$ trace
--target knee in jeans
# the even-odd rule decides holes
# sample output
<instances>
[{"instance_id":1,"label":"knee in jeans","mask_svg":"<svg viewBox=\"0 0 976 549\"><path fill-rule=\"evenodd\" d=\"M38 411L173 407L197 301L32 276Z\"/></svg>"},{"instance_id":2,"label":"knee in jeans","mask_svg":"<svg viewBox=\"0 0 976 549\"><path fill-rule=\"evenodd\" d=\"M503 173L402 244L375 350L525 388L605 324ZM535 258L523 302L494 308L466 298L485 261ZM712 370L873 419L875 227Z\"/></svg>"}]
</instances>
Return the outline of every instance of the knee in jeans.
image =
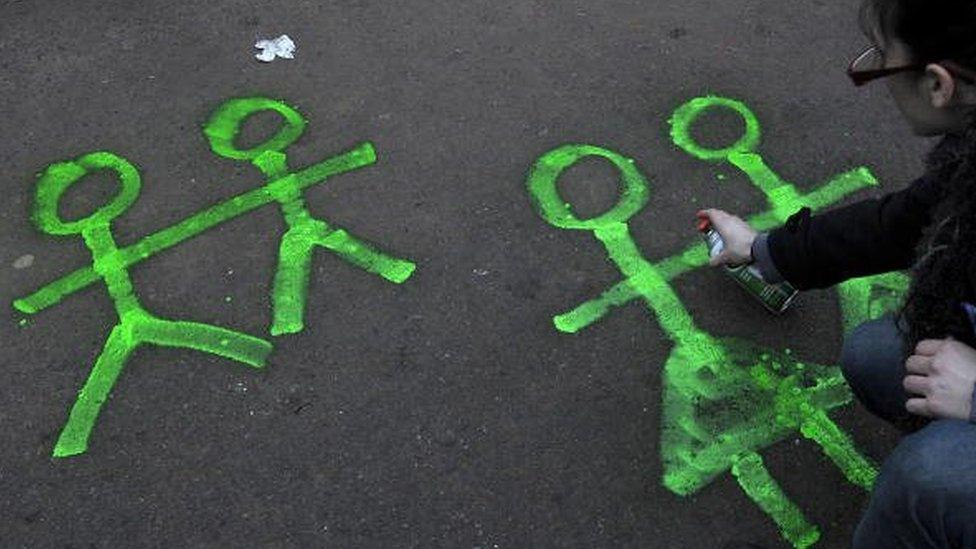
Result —
<instances>
[{"instance_id":1,"label":"knee in jeans","mask_svg":"<svg viewBox=\"0 0 976 549\"><path fill-rule=\"evenodd\" d=\"M871 346L878 336L878 320L863 323L854 328L844 339L840 359L840 363L843 374L850 385L859 385L866 370L870 368L872 356L870 352Z\"/></svg>"},{"instance_id":2,"label":"knee in jeans","mask_svg":"<svg viewBox=\"0 0 976 549\"><path fill-rule=\"evenodd\" d=\"M904 438L884 464L877 489L906 495L910 501L931 502L935 498L951 498L955 496L972 497L973 486L964 480L971 475L972 462L969 455L973 447L973 425L959 420L939 420L924 429Z\"/></svg>"}]
</instances>

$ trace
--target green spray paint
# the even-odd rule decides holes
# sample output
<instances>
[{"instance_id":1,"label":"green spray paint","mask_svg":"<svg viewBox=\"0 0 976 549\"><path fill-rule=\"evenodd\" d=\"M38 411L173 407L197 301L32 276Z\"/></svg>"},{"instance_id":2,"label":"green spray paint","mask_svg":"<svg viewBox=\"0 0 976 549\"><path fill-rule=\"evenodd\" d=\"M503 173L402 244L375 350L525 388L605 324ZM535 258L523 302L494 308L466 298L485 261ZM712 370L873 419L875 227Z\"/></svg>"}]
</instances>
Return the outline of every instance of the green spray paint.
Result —
<instances>
[{"instance_id":1,"label":"green spray paint","mask_svg":"<svg viewBox=\"0 0 976 549\"><path fill-rule=\"evenodd\" d=\"M238 160L249 160L268 177L267 184L213 206L122 249L116 246L108 224L133 203L141 187L138 172L127 160L108 152L92 153L72 161L53 164L47 168L39 181L34 219L40 229L54 235L81 234L93 255L93 265L73 272L45 286L26 297L14 301L15 309L31 315L98 281L104 280L120 316L76 401L54 450L54 456L68 456L84 452L101 404L106 400L129 354L142 343L189 348L224 356L260 368L272 347L264 340L208 325L158 319L142 309L128 279L128 267L229 220L272 202L279 202L289 228L282 240L272 298L274 306L273 334L301 331L311 251L314 246L325 247L356 265L396 283L404 282L414 270L413 263L385 256L344 231L311 217L304 205L302 191L329 178L376 162L374 147L369 143L297 171L288 172L283 150L303 133L305 122L298 112L284 103L265 98L232 99L217 109L204 129L216 154ZM57 216L58 201L67 188L93 170L113 169L123 182L119 196L84 219L67 222ZM266 142L247 150L237 150L232 142L248 116L271 109L284 117L285 125Z\"/></svg>"},{"instance_id":2,"label":"green spray paint","mask_svg":"<svg viewBox=\"0 0 976 549\"><path fill-rule=\"evenodd\" d=\"M714 163L728 162L745 173L754 186L763 192L771 208L767 211L748 217L747 222L757 230L764 231L780 225L799 208L806 206L816 211L828 206L861 189L879 184L867 167L860 167L834 177L827 183L807 194L800 194L793 184L786 182L767 166L757 151L761 135L759 123L753 112L741 102L733 99L711 96L693 99L678 108L670 119L672 140L676 145L697 158ZM735 144L723 149L706 149L694 142L690 135L690 127L699 115L711 108L728 108L740 115L745 123L745 133ZM595 322L607 314L612 307L621 306L640 297L622 282L607 290L598 298L587 301L568 312L557 316L554 321L558 329L565 332L576 332ZM684 250L655 264L665 277L670 280L707 264L709 259L706 246L696 237Z\"/></svg>"},{"instance_id":3,"label":"green spray paint","mask_svg":"<svg viewBox=\"0 0 976 549\"><path fill-rule=\"evenodd\" d=\"M199 212L171 226L143 238L135 244L118 250L119 261L126 267L134 265L182 242L196 236L209 229L275 201L275 197L268 193L264 186L241 194ZM66 297L98 281L99 277L91 266L77 269L77 270L48 284L25 297L14 301L13 306L19 311L29 314L35 314L59 302ZM374 148L370 143L363 143L351 150L293 173L297 180L299 190L324 182L330 177L373 164L376 160Z\"/></svg>"},{"instance_id":4,"label":"green spray paint","mask_svg":"<svg viewBox=\"0 0 976 549\"><path fill-rule=\"evenodd\" d=\"M863 322L878 318L888 313L895 312L900 306L909 287L911 279L908 274L901 272L892 272L879 275L848 280L837 286L838 294L840 301L844 333L848 333Z\"/></svg>"},{"instance_id":5,"label":"green spray paint","mask_svg":"<svg viewBox=\"0 0 976 549\"><path fill-rule=\"evenodd\" d=\"M71 161L51 164L39 178L33 217L39 229L51 235L80 235L93 255L93 271L105 282L120 321L112 328L108 338L73 406L53 450L54 457L66 457L86 452L89 437L102 405L108 397L128 357L138 346L147 343L164 346L188 348L223 356L257 368L261 368L272 349L271 343L248 335L200 323L159 319L145 310L134 293L128 270L113 239L110 222L124 212L137 198L142 183L135 167L123 158L108 152L94 152ZM58 215L58 204L63 193L72 185L90 173L99 170L112 170L120 177L121 190L113 200L86 217L72 221L63 221Z\"/></svg>"},{"instance_id":6,"label":"green spray paint","mask_svg":"<svg viewBox=\"0 0 976 549\"><path fill-rule=\"evenodd\" d=\"M298 112L283 102L258 97L229 100L216 110L204 128L214 153L237 160L249 160L264 173L269 182L263 187L246 192L200 212L174 225L144 238L135 244L118 250L119 262L128 267L224 222L272 202L281 204L288 228L279 248L279 264L274 281L272 334L293 333L302 330L311 253L314 246L321 246L334 252L347 261L396 283L404 282L416 268L411 262L386 256L342 229L330 227L326 222L312 218L305 207L301 194L303 189L324 182L327 178L375 163L376 157L372 144L364 143L347 152L294 172L287 171L286 156L282 151L302 134L306 123ZM97 281L99 277L92 267L77 270L14 302L14 307L21 312L32 314L59 302L63 298ZM236 150L233 141L247 117L268 110L279 113L285 120L284 126L266 142L247 150Z\"/></svg>"},{"instance_id":7,"label":"green spray paint","mask_svg":"<svg viewBox=\"0 0 976 549\"><path fill-rule=\"evenodd\" d=\"M784 223L791 214L805 205L814 209L839 201L850 190L855 190L856 178L837 185L838 178L813 194L810 201L801 196L793 185L784 181L764 163L760 156L754 152L761 140L758 119L742 102L722 97L707 96L693 99L678 108L670 119L672 140L679 147L698 159L713 162L729 162L745 173L754 186L764 194L771 208L765 215L771 217L775 226ZM845 281L837 286L845 332L865 321L877 318L897 308L909 284L907 274L895 272ZM715 108L731 109L742 117L746 127L746 133L737 143L726 149L712 150L701 148L690 136L690 127L703 112ZM876 185L877 181L865 167L840 176L841 180L861 177L866 185ZM754 224L760 231L770 228L763 220L753 219Z\"/></svg>"},{"instance_id":8,"label":"green spray paint","mask_svg":"<svg viewBox=\"0 0 976 549\"><path fill-rule=\"evenodd\" d=\"M809 547L815 544L819 539L819 531L809 528L802 516L795 508L775 482L764 465L761 456L755 453L751 453L741 456L734 456L731 471L749 497L755 501L763 511L772 516L781 516L785 517L780 527L787 533L787 538L797 547ZM764 487L760 490L754 490L755 487Z\"/></svg>"},{"instance_id":9,"label":"green spray paint","mask_svg":"<svg viewBox=\"0 0 976 549\"><path fill-rule=\"evenodd\" d=\"M627 221L647 204L647 181L631 160L602 147L569 144L548 152L535 163L527 179L528 190L543 219L561 229L592 231L625 278L598 298L553 319L559 330L572 333L602 318L610 308L640 298L676 345L665 364L661 447L665 486L679 495L692 494L729 469L748 495L778 524L785 538L796 547L807 547L819 540L819 532L786 496L762 464L758 451L797 432L819 445L851 482L867 490L873 484L877 471L827 415L827 411L850 403L851 395L837 367L797 362L790 354L761 348L745 341L713 337L698 328L667 281L708 261L703 244L696 243L677 255L653 265L643 257L630 235ZM725 158L748 174L771 200L772 211L752 217L754 225L771 227L781 222L798 203L820 208L863 186L877 183L864 167L837 178L819 190L803 197L769 170L753 151L759 142L759 124L741 102L713 97L714 103L694 101L679 109L672 121L679 120L674 136L691 152L712 162ZM620 170L623 190L619 203L609 211L592 219L578 219L557 192L557 179L564 170L586 156L605 158ZM704 150L692 142L686 133L694 114L711 103L736 109L746 121L747 134L731 147L718 151Z\"/></svg>"},{"instance_id":10,"label":"green spray paint","mask_svg":"<svg viewBox=\"0 0 976 549\"><path fill-rule=\"evenodd\" d=\"M268 182L264 190L280 204L288 229L282 238L279 250L279 261L273 284L273 320L270 331L273 335L298 332L302 330L312 252L318 246L329 249L347 261L392 282L401 283L410 277L416 267L412 262L385 255L341 229L332 227L325 221L312 217L304 203L299 176L288 172L286 155L282 152L304 132L305 121L296 110L282 102L264 98L241 98L227 101L214 113L204 129L214 152L227 158L249 161L264 174ZM285 124L276 135L263 144L247 150L239 150L232 144L244 121L253 114L270 110L278 113L285 119Z\"/></svg>"}]
</instances>

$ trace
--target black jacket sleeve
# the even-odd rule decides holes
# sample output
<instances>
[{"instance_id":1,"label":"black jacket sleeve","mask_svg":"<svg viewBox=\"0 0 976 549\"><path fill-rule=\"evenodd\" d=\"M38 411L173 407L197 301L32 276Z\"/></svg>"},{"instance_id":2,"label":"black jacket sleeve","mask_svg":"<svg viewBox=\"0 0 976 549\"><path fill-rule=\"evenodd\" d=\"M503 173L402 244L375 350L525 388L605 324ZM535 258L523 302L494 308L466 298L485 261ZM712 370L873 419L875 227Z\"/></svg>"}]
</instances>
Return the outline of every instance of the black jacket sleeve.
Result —
<instances>
[{"instance_id":1,"label":"black jacket sleeve","mask_svg":"<svg viewBox=\"0 0 976 549\"><path fill-rule=\"evenodd\" d=\"M809 208L803 208L788 219L785 225L769 232L767 240L769 254L779 273L797 289L825 288L851 278L909 268L914 261L916 247L924 229L931 223L933 210L938 203L942 190L939 182L929 177L923 177L916 180L903 190L887 194L880 198L867 199L813 216Z\"/></svg>"}]
</instances>

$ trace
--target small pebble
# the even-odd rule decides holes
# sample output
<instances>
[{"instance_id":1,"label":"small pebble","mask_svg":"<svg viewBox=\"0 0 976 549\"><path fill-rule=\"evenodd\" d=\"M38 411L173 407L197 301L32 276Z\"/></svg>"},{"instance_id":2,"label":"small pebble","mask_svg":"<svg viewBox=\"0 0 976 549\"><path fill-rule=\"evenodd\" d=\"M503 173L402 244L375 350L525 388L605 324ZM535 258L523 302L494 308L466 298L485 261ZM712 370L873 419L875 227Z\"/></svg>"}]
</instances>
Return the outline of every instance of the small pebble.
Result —
<instances>
[{"instance_id":1,"label":"small pebble","mask_svg":"<svg viewBox=\"0 0 976 549\"><path fill-rule=\"evenodd\" d=\"M16 259L13 263L13 267L19 270L28 268L32 266L36 257L30 254L26 254Z\"/></svg>"}]
</instances>

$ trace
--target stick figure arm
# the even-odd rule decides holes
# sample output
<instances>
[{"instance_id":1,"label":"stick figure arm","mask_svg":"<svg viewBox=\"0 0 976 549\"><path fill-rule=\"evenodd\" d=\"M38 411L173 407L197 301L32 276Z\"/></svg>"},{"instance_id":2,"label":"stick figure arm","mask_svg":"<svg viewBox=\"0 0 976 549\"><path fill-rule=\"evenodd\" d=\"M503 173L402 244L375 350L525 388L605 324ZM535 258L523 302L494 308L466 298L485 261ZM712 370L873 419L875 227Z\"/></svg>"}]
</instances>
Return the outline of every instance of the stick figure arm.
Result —
<instances>
[{"instance_id":1,"label":"stick figure arm","mask_svg":"<svg viewBox=\"0 0 976 549\"><path fill-rule=\"evenodd\" d=\"M241 194L193 215L174 225L147 236L138 242L120 250L126 266L130 266L197 235L208 229L274 201L273 196L259 188ZM371 143L365 141L350 150L295 172L298 189L303 189L323 182L330 177L370 165L376 161L375 149ZM91 266L77 270L48 284L29 295L14 301L13 305L18 311L28 314L33 314L59 302L64 298L86 287L100 279Z\"/></svg>"},{"instance_id":2,"label":"stick figure arm","mask_svg":"<svg viewBox=\"0 0 976 549\"><path fill-rule=\"evenodd\" d=\"M101 278L94 270L92 266L76 269L68 275L45 286L24 298L16 299L13 303L14 308L25 314L34 314L60 301L68 295L97 281Z\"/></svg>"}]
</instances>

